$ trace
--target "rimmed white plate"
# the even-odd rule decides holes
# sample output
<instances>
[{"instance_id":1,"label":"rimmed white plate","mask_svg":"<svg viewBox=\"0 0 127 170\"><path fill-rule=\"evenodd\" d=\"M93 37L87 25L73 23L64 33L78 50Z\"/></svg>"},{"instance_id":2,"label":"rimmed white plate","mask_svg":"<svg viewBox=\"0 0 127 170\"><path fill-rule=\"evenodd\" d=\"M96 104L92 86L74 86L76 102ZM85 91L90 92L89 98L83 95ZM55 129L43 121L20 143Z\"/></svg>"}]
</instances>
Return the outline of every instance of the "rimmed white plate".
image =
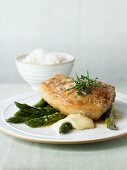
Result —
<instances>
[{"instance_id":1,"label":"rimmed white plate","mask_svg":"<svg viewBox=\"0 0 127 170\"><path fill-rule=\"evenodd\" d=\"M14 137L29 141L36 142L46 143L61 144L75 144L97 142L101 141L110 140L124 136L126 136L127 134L127 95L122 94L118 93L117 94L116 100L114 104L116 114L120 114L120 119L118 119L117 124L118 130L116 131L110 130L106 128L103 124L98 124L97 123L96 128L92 129L79 131L80 130L74 130L67 134L63 135L58 134L52 127L53 126L47 127L35 128L31 128L27 126L24 124L14 124L8 123L7 124L6 119L12 116L17 110L17 109L14 104L14 101L31 104L31 105L35 103L40 100L40 97L38 93L33 92L29 93L26 93L11 97L7 99L0 103L0 113L1 111L0 118L0 130Z\"/></svg>"}]
</instances>

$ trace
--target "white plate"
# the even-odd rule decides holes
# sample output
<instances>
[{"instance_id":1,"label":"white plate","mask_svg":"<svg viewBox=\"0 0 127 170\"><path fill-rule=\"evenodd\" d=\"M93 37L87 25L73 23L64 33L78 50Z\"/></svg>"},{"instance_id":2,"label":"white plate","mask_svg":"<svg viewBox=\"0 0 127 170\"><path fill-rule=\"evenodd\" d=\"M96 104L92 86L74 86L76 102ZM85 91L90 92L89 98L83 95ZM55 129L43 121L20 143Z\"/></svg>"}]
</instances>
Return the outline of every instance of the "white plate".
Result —
<instances>
[{"instance_id":1,"label":"white plate","mask_svg":"<svg viewBox=\"0 0 127 170\"><path fill-rule=\"evenodd\" d=\"M127 97L126 95L118 93L117 94L116 100L114 104L115 110L116 113L121 115L121 117L117 122L116 126L117 124L118 130L116 131L110 130L106 128L103 124L97 124L96 128L92 129L79 131L80 130L74 130L67 134L63 135L58 134L51 128L53 127L32 128L29 127L24 124L14 124L8 123L4 120L12 116L17 110L17 109L14 104L14 101L31 104L31 105L35 103L40 100L40 95L34 92L33 92L31 93L27 93L16 95L18 96L11 97L0 103L0 112L2 112L0 115L0 130L14 137L29 141L46 143L63 144L86 143L110 140L121 137L127 135L127 100L126 102Z\"/></svg>"}]
</instances>

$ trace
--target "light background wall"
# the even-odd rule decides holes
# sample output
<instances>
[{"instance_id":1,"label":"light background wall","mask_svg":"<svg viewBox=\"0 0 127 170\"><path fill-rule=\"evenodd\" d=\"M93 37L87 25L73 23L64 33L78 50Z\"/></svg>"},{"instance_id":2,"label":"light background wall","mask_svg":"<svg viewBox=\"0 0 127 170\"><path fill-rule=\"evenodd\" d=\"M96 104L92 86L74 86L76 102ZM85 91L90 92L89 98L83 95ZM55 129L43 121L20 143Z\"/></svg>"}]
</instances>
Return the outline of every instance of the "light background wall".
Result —
<instances>
[{"instance_id":1,"label":"light background wall","mask_svg":"<svg viewBox=\"0 0 127 170\"><path fill-rule=\"evenodd\" d=\"M36 48L42 48L48 51L57 51L69 53L76 57L76 61L72 76L75 72L82 73L88 69L92 76L97 76L104 81L112 83L117 83L127 81L127 0L0 0L0 83L22 83L23 81L17 72L14 61L16 56L27 53Z\"/></svg>"}]
</instances>

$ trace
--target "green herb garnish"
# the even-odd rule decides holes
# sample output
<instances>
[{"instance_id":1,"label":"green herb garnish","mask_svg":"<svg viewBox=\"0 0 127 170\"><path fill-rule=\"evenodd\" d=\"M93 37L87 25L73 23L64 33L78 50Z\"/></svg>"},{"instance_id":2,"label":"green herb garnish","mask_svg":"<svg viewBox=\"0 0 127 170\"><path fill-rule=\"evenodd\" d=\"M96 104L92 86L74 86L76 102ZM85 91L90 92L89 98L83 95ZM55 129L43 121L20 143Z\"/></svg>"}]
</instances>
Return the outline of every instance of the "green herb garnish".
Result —
<instances>
[{"instance_id":1,"label":"green herb garnish","mask_svg":"<svg viewBox=\"0 0 127 170\"><path fill-rule=\"evenodd\" d=\"M71 88L67 89L67 91L71 90L75 88L77 90L77 94L80 95L84 94L88 94L92 93L94 87L101 87L101 83L100 85L96 80L99 78L91 79L89 76L89 74L87 70L87 74L86 76L82 75L79 77L76 73L76 79L71 80L75 83L75 84L76 85Z\"/></svg>"}]
</instances>

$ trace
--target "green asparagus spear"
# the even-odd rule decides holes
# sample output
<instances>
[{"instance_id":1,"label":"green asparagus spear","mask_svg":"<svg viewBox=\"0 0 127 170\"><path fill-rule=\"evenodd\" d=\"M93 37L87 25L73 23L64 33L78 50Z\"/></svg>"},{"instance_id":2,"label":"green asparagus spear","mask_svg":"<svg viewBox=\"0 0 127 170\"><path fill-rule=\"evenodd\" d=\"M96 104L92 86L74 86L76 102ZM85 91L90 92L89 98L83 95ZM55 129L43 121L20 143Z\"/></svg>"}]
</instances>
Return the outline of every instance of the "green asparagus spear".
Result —
<instances>
[{"instance_id":1,"label":"green asparagus spear","mask_svg":"<svg viewBox=\"0 0 127 170\"><path fill-rule=\"evenodd\" d=\"M30 114L27 112L25 112L21 110L18 110L14 115L15 117L19 117L22 116L20 117L24 116L28 116Z\"/></svg>"},{"instance_id":2,"label":"green asparagus spear","mask_svg":"<svg viewBox=\"0 0 127 170\"><path fill-rule=\"evenodd\" d=\"M71 123L67 122L65 123L63 123L59 128L59 133L62 134L68 133L72 128L73 128Z\"/></svg>"},{"instance_id":3,"label":"green asparagus spear","mask_svg":"<svg viewBox=\"0 0 127 170\"><path fill-rule=\"evenodd\" d=\"M18 116L11 117L6 120L8 122L17 124L18 123L22 123L28 120L35 118L35 115L31 115L29 116L20 116L16 117Z\"/></svg>"},{"instance_id":4,"label":"green asparagus spear","mask_svg":"<svg viewBox=\"0 0 127 170\"><path fill-rule=\"evenodd\" d=\"M33 107L38 108L42 108L46 106L47 105L49 104L43 99L41 99L38 103L34 104Z\"/></svg>"},{"instance_id":5,"label":"green asparagus spear","mask_svg":"<svg viewBox=\"0 0 127 170\"><path fill-rule=\"evenodd\" d=\"M39 113L41 114L32 114L28 115L16 116L8 118L6 121L12 123L22 123L31 119L38 118L43 116L43 113Z\"/></svg>"},{"instance_id":6,"label":"green asparagus spear","mask_svg":"<svg viewBox=\"0 0 127 170\"><path fill-rule=\"evenodd\" d=\"M44 107L44 111L45 110L48 112L54 112L54 113L58 111L52 107L53 106L47 105L48 106Z\"/></svg>"},{"instance_id":7,"label":"green asparagus spear","mask_svg":"<svg viewBox=\"0 0 127 170\"><path fill-rule=\"evenodd\" d=\"M41 99L38 103L34 104L33 107L38 108L42 108L48 105L46 101L43 99ZM13 115L17 117L20 116L27 116L29 113L28 112L24 112L24 111L19 110Z\"/></svg>"},{"instance_id":8,"label":"green asparagus spear","mask_svg":"<svg viewBox=\"0 0 127 170\"><path fill-rule=\"evenodd\" d=\"M31 119L25 122L26 124L27 125L31 127L37 127L49 125L54 123L60 120L61 119L65 118L65 115L62 114L58 112L54 113L56 114L48 115L46 115L42 117L38 118Z\"/></svg>"},{"instance_id":9,"label":"green asparagus spear","mask_svg":"<svg viewBox=\"0 0 127 170\"><path fill-rule=\"evenodd\" d=\"M6 120L6 121L10 123L23 123L24 122L24 118L22 117L11 117Z\"/></svg>"},{"instance_id":10,"label":"green asparagus spear","mask_svg":"<svg viewBox=\"0 0 127 170\"><path fill-rule=\"evenodd\" d=\"M34 114L36 115L37 113L37 115L40 114L43 116L43 115L47 115L50 113L43 109L38 109L33 107L26 104L23 104L16 102L15 101L15 105L23 112L21 113L25 112L23 113L27 115ZM53 114L51 111L50 114ZM18 117L19 112L18 114L16 114Z\"/></svg>"},{"instance_id":11,"label":"green asparagus spear","mask_svg":"<svg viewBox=\"0 0 127 170\"><path fill-rule=\"evenodd\" d=\"M46 115L55 114L53 113L57 112L54 108L49 105L42 99L42 101L39 101L37 104L33 105L37 107L35 108L25 104L21 104L17 102L15 102L16 105L21 109L23 109L18 111L14 114L14 117L12 117L6 120L7 122L14 123L22 123L31 119L38 118L43 116ZM38 109L36 108L43 106L43 110L42 108Z\"/></svg>"},{"instance_id":12,"label":"green asparagus spear","mask_svg":"<svg viewBox=\"0 0 127 170\"><path fill-rule=\"evenodd\" d=\"M112 106L107 113L106 111L105 118L105 124L107 125L107 129L108 128L111 130L117 130L117 128L114 122L113 108Z\"/></svg>"}]
</instances>

